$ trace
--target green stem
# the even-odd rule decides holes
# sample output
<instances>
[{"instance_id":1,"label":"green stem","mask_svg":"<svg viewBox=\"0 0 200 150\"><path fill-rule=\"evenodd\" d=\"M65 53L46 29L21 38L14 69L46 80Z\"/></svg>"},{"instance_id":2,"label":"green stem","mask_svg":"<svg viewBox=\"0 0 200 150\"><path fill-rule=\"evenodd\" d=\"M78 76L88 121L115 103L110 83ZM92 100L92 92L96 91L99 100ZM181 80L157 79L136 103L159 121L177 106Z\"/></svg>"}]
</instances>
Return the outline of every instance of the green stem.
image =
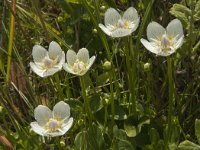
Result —
<instances>
[{"instance_id":1,"label":"green stem","mask_svg":"<svg viewBox=\"0 0 200 150\"><path fill-rule=\"evenodd\" d=\"M128 74L128 81L130 93L129 101L129 105L131 102L131 107L129 107L129 112L133 112L135 115L136 111L136 106L135 89L135 76L136 78L135 73L135 56L132 51L133 51L132 42L132 40L129 36L126 41L125 50L126 58L126 62Z\"/></svg>"},{"instance_id":2,"label":"green stem","mask_svg":"<svg viewBox=\"0 0 200 150\"><path fill-rule=\"evenodd\" d=\"M110 82L110 93L111 107L112 117L111 124L112 122L111 127L112 129L114 125L115 108L114 103L114 96L113 81L113 72L114 72L112 67L112 70L111 70L109 78Z\"/></svg>"},{"instance_id":3,"label":"green stem","mask_svg":"<svg viewBox=\"0 0 200 150\"><path fill-rule=\"evenodd\" d=\"M69 83L70 78L69 80L68 76L68 74L67 77L65 81L66 89L67 98L70 98L71 96L70 88Z\"/></svg>"},{"instance_id":4,"label":"green stem","mask_svg":"<svg viewBox=\"0 0 200 150\"><path fill-rule=\"evenodd\" d=\"M132 108L134 115L136 112L136 88L137 90L136 85L137 78L139 75L136 70L136 64L138 53L137 49L134 49L133 46L133 42L131 36L129 39L130 49L129 47L132 63L132 67L131 65L132 71L131 69L132 73L131 71L132 79Z\"/></svg>"},{"instance_id":5,"label":"green stem","mask_svg":"<svg viewBox=\"0 0 200 150\"><path fill-rule=\"evenodd\" d=\"M59 78L58 72L57 74L56 72L55 77L56 83L58 92L59 94L59 99L60 97L63 101L64 98L61 86L60 82L61 84L61 82Z\"/></svg>"},{"instance_id":6,"label":"green stem","mask_svg":"<svg viewBox=\"0 0 200 150\"><path fill-rule=\"evenodd\" d=\"M169 84L168 82L169 90L169 97L168 112L168 131L167 142L169 143L170 138L171 140L172 130L172 122L173 108L174 92L174 85L172 73L172 58L168 57L167 59L168 69L168 80Z\"/></svg>"},{"instance_id":7,"label":"green stem","mask_svg":"<svg viewBox=\"0 0 200 150\"><path fill-rule=\"evenodd\" d=\"M16 15L11 13L10 26L9 40L8 47L8 52L7 67L6 82L10 81L9 80L10 73L11 63L11 58L13 46L14 31L15 25L15 19L14 15ZM16 13L16 0L13 0L12 3L12 9L13 13Z\"/></svg>"},{"instance_id":8,"label":"green stem","mask_svg":"<svg viewBox=\"0 0 200 150\"><path fill-rule=\"evenodd\" d=\"M90 105L89 100L87 96L85 84L85 81L84 76L80 76L79 80L80 78L81 90L84 101L85 109L88 117L90 128L92 125L92 112L90 108Z\"/></svg>"}]
</instances>

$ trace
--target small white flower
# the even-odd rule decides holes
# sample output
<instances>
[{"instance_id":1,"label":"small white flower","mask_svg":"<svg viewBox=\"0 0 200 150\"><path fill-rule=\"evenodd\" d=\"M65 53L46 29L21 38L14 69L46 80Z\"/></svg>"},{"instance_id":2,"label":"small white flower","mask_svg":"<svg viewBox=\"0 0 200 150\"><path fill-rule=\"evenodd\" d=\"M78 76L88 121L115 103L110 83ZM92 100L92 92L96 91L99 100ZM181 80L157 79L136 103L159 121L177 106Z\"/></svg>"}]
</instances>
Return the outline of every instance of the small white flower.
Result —
<instances>
[{"instance_id":1,"label":"small white flower","mask_svg":"<svg viewBox=\"0 0 200 150\"><path fill-rule=\"evenodd\" d=\"M35 122L31 122L31 126L33 131L42 136L47 136L52 137L64 135L71 127L73 123L73 119L74 118L70 117L70 109L69 105L62 101L59 101L54 107L52 112L48 107L47 107L43 105L39 105L39 106L35 108L34 112L34 116L36 120Z\"/></svg>"},{"instance_id":2,"label":"small white flower","mask_svg":"<svg viewBox=\"0 0 200 150\"><path fill-rule=\"evenodd\" d=\"M123 37L129 35L136 30L139 24L140 19L137 12L135 8L131 7L124 12L123 16L120 15L114 8L110 8L106 11L104 19L105 27L103 24L99 24L99 27L108 35L112 37Z\"/></svg>"},{"instance_id":3,"label":"small white flower","mask_svg":"<svg viewBox=\"0 0 200 150\"><path fill-rule=\"evenodd\" d=\"M30 66L33 71L38 75L41 77L46 77L52 75L62 69L62 65L64 64L65 60L65 55L58 43L52 41L49 46L49 50L47 51L46 49L39 45L36 45L33 47L32 54L34 62L30 62Z\"/></svg>"},{"instance_id":4,"label":"small white flower","mask_svg":"<svg viewBox=\"0 0 200 150\"><path fill-rule=\"evenodd\" d=\"M141 39L141 43L145 46L145 48L153 53L154 53L161 56L168 56L174 53L178 48L182 46L184 39L183 28L181 22L177 19L175 19L171 21L166 28L166 29L164 28L159 24L155 22L152 22L148 25L147 30L147 37L149 41L145 40L146 39Z\"/></svg>"},{"instance_id":5,"label":"small white flower","mask_svg":"<svg viewBox=\"0 0 200 150\"><path fill-rule=\"evenodd\" d=\"M68 50L66 55L67 63L64 64L63 67L64 70L70 73L80 76L84 75L90 68L94 62L96 57L94 56L93 55L90 59L89 57L89 53L87 49L85 48L83 48L79 50L77 54L73 51L72 50Z\"/></svg>"}]
</instances>

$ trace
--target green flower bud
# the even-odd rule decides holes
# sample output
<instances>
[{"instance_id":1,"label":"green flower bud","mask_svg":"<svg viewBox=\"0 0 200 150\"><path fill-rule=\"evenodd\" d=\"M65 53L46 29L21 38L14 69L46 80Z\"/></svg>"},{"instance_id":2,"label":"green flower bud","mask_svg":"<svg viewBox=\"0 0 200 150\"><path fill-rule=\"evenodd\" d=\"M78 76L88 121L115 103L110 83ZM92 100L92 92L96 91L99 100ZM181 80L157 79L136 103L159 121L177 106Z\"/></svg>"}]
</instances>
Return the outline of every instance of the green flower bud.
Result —
<instances>
[{"instance_id":1,"label":"green flower bud","mask_svg":"<svg viewBox=\"0 0 200 150\"><path fill-rule=\"evenodd\" d=\"M103 69L108 71L109 70L111 69L111 62L107 61L105 61L103 65Z\"/></svg>"},{"instance_id":2,"label":"green flower bud","mask_svg":"<svg viewBox=\"0 0 200 150\"><path fill-rule=\"evenodd\" d=\"M105 10L106 8L104 5L100 7L100 10Z\"/></svg>"},{"instance_id":3,"label":"green flower bud","mask_svg":"<svg viewBox=\"0 0 200 150\"><path fill-rule=\"evenodd\" d=\"M149 71L151 66L151 64L149 63L145 63L143 66L143 67L145 71Z\"/></svg>"},{"instance_id":4,"label":"green flower bud","mask_svg":"<svg viewBox=\"0 0 200 150\"><path fill-rule=\"evenodd\" d=\"M4 110L4 109L1 105L0 107L0 112L1 114Z\"/></svg>"},{"instance_id":5,"label":"green flower bud","mask_svg":"<svg viewBox=\"0 0 200 150\"><path fill-rule=\"evenodd\" d=\"M81 120L78 120L78 125L80 126L84 123L83 119L79 119Z\"/></svg>"},{"instance_id":6,"label":"green flower bud","mask_svg":"<svg viewBox=\"0 0 200 150\"><path fill-rule=\"evenodd\" d=\"M60 143L61 147L64 147L66 145L64 140L61 140Z\"/></svg>"},{"instance_id":7,"label":"green flower bud","mask_svg":"<svg viewBox=\"0 0 200 150\"><path fill-rule=\"evenodd\" d=\"M92 31L92 33L97 34L97 29L95 27Z\"/></svg>"}]
</instances>

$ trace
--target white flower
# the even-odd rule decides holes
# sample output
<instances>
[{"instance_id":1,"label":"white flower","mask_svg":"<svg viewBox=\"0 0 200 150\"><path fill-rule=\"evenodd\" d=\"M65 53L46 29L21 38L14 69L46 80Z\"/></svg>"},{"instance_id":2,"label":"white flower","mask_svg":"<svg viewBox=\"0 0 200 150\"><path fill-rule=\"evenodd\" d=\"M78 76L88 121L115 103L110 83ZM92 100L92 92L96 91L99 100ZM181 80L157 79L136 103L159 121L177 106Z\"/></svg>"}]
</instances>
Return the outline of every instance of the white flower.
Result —
<instances>
[{"instance_id":1,"label":"white flower","mask_svg":"<svg viewBox=\"0 0 200 150\"><path fill-rule=\"evenodd\" d=\"M146 39L141 39L141 43L145 46L145 48L153 53L154 53L161 56L168 56L175 52L178 48L182 46L184 39L183 28L181 22L177 19L175 19L171 21L166 28L166 29L164 28L159 24L155 22L152 22L148 25L147 30L147 37L149 41L145 40Z\"/></svg>"},{"instance_id":2,"label":"white flower","mask_svg":"<svg viewBox=\"0 0 200 150\"><path fill-rule=\"evenodd\" d=\"M114 8L110 8L106 11L104 19L105 27L103 24L99 24L99 27L108 35L112 37L123 37L129 35L136 30L139 24L140 19L137 12L135 8L131 7L124 12L124 13L122 17L121 16Z\"/></svg>"},{"instance_id":3,"label":"white flower","mask_svg":"<svg viewBox=\"0 0 200 150\"><path fill-rule=\"evenodd\" d=\"M52 137L64 135L71 127L73 123L73 118L71 117L70 119L70 109L69 105L62 101L59 101L54 107L52 112L48 107L47 107L43 105L39 105L39 106L35 108L34 112L34 116L36 120L35 122L31 122L31 126L33 131L42 136L48 136Z\"/></svg>"},{"instance_id":4,"label":"white flower","mask_svg":"<svg viewBox=\"0 0 200 150\"><path fill-rule=\"evenodd\" d=\"M89 57L89 53L87 49L85 48L83 48L79 50L77 54L73 51L72 50L68 50L66 55L67 63L64 64L63 67L64 70L70 73L80 76L84 75L90 68L94 62L96 57L94 56L93 55L90 59Z\"/></svg>"},{"instance_id":5,"label":"white flower","mask_svg":"<svg viewBox=\"0 0 200 150\"><path fill-rule=\"evenodd\" d=\"M33 47L32 54L34 62L30 62L30 66L33 71L38 75L41 77L46 77L52 75L62 69L62 65L64 64L65 60L65 55L58 43L52 41L49 46L49 50L47 51L46 49L39 45L36 45Z\"/></svg>"}]
</instances>

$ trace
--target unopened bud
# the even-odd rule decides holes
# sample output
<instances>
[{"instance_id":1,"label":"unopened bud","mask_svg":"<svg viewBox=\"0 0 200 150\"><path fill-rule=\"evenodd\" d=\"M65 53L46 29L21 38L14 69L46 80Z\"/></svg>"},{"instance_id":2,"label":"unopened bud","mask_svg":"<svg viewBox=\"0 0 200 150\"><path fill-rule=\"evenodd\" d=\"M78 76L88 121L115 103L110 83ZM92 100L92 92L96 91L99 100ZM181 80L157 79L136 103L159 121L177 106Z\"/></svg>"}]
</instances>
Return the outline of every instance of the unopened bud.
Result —
<instances>
[{"instance_id":1,"label":"unopened bud","mask_svg":"<svg viewBox=\"0 0 200 150\"><path fill-rule=\"evenodd\" d=\"M105 10L106 8L104 5L100 7L101 10Z\"/></svg>"},{"instance_id":2,"label":"unopened bud","mask_svg":"<svg viewBox=\"0 0 200 150\"><path fill-rule=\"evenodd\" d=\"M105 98L103 101L104 105L108 105L109 103L109 99Z\"/></svg>"},{"instance_id":3,"label":"unopened bud","mask_svg":"<svg viewBox=\"0 0 200 150\"><path fill-rule=\"evenodd\" d=\"M80 126L84 123L83 119L79 119L81 120L78 120L78 125Z\"/></svg>"},{"instance_id":4,"label":"unopened bud","mask_svg":"<svg viewBox=\"0 0 200 150\"><path fill-rule=\"evenodd\" d=\"M103 65L103 69L108 71L109 70L111 69L111 62L107 61L105 61Z\"/></svg>"},{"instance_id":5,"label":"unopened bud","mask_svg":"<svg viewBox=\"0 0 200 150\"><path fill-rule=\"evenodd\" d=\"M60 143L61 147L64 147L66 145L64 140L61 140Z\"/></svg>"},{"instance_id":6,"label":"unopened bud","mask_svg":"<svg viewBox=\"0 0 200 150\"><path fill-rule=\"evenodd\" d=\"M2 113L4 108L1 106L0 107L0 113Z\"/></svg>"},{"instance_id":7,"label":"unopened bud","mask_svg":"<svg viewBox=\"0 0 200 150\"><path fill-rule=\"evenodd\" d=\"M95 28L91 31L95 34L97 33L97 29Z\"/></svg>"},{"instance_id":8,"label":"unopened bud","mask_svg":"<svg viewBox=\"0 0 200 150\"><path fill-rule=\"evenodd\" d=\"M145 71L149 71L151 66L150 63L145 63L143 66Z\"/></svg>"}]
</instances>

